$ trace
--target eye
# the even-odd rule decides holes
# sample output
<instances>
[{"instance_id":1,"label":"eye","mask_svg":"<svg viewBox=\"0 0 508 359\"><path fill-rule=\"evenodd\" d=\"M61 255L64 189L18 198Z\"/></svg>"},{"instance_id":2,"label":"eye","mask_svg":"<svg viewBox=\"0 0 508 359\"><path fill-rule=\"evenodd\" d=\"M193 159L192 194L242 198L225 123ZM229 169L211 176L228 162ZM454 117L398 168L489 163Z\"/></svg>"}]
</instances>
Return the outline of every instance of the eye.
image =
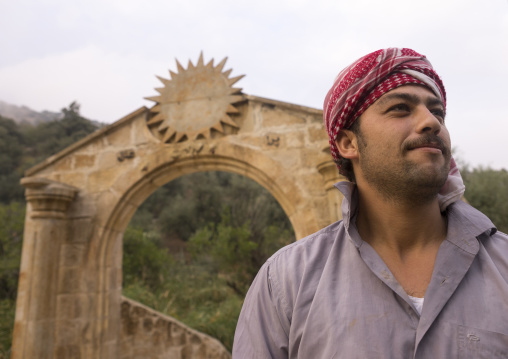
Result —
<instances>
[{"instance_id":1,"label":"eye","mask_svg":"<svg viewBox=\"0 0 508 359\"><path fill-rule=\"evenodd\" d=\"M410 107L408 104L402 103L398 103L388 108L387 112L402 112L407 113L405 112L410 112Z\"/></svg>"},{"instance_id":2,"label":"eye","mask_svg":"<svg viewBox=\"0 0 508 359\"><path fill-rule=\"evenodd\" d=\"M445 113L444 109L440 108L436 108L434 109L430 109L430 112L442 123L444 123L445 117Z\"/></svg>"}]
</instances>

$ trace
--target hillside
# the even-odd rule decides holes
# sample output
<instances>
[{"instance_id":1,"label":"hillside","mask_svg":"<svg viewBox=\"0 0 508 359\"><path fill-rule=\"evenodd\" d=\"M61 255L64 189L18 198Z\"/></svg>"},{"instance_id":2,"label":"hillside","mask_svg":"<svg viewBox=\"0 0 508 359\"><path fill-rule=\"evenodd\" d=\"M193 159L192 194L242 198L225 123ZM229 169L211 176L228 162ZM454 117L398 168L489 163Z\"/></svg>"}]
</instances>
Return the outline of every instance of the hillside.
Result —
<instances>
[{"instance_id":1,"label":"hillside","mask_svg":"<svg viewBox=\"0 0 508 359\"><path fill-rule=\"evenodd\" d=\"M27 123L32 125L36 125L40 123L52 121L61 119L63 116L61 112L54 112L48 111L38 112L31 109L25 106L18 106L7 103L3 101L0 101L0 116L14 120L18 124Z\"/></svg>"}]
</instances>

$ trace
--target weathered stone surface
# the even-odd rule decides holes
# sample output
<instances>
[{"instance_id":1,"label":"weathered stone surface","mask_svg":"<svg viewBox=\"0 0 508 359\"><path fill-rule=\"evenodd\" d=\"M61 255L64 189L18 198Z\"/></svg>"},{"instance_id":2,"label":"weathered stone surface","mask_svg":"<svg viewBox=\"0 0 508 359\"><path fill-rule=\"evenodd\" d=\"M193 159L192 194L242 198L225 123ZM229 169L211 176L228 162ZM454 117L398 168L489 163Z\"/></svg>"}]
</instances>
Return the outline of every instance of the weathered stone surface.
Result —
<instances>
[{"instance_id":1,"label":"weathered stone surface","mask_svg":"<svg viewBox=\"0 0 508 359\"><path fill-rule=\"evenodd\" d=\"M85 296L77 294L60 294L57 298L57 319L62 320L67 320L78 319L83 317L85 304Z\"/></svg>"},{"instance_id":2,"label":"weathered stone surface","mask_svg":"<svg viewBox=\"0 0 508 359\"><path fill-rule=\"evenodd\" d=\"M86 168L93 167L95 163L95 157L97 157L93 154L79 154L75 156L74 165L74 169Z\"/></svg>"},{"instance_id":3,"label":"weathered stone surface","mask_svg":"<svg viewBox=\"0 0 508 359\"><path fill-rule=\"evenodd\" d=\"M263 117L263 125L266 127L288 126L301 125L306 123L305 119L302 113L300 113L293 111L285 111L277 107L270 105L266 105L262 107L261 113Z\"/></svg>"},{"instance_id":4,"label":"weathered stone surface","mask_svg":"<svg viewBox=\"0 0 508 359\"><path fill-rule=\"evenodd\" d=\"M58 284L58 293L77 293L85 290L85 285L81 275L82 273L79 267L62 267L62 265L59 269Z\"/></svg>"},{"instance_id":5,"label":"weathered stone surface","mask_svg":"<svg viewBox=\"0 0 508 359\"><path fill-rule=\"evenodd\" d=\"M311 127L309 126L307 130L309 137L309 141L312 142L328 141L328 137L325 131L323 131L323 128L319 127Z\"/></svg>"},{"instance_id":6,"label":"weathered stone surface","mask_svg":"<svg viewBox=\"0 0 508 359\"><path fill-rule=\"evenodd\" d=\"M112 184L117 180L119 176L119 171L121 174L121 166L115 166L117 167L112 167L105 169L99 169L88 174L88 187L92 193L97 192L105 191L111 188Z\"/></svg>"},{"instance_id":7,"label":"weathered stone surface","mask_svg":"<svg viewBox=\"0 0 508 359\"><path fill-rule=\"evenodd\" d=\"M111 150L105 151L102 152L97 155L98 159L98 167L103 169L112 168L118 166L119 160L118 162L117 152L119 152L112 149Z\"/></svg>"},{"instance_id":8,"label":"weathered stone surface","mask_svg":"<svg viewBox=\"0 0 508 359\"><path fill-rule=\"evenodd\" d=\"M130 124L124 124L126 125L116 128L116 131L108 133L107 139L107 143L115 147L121 147L128 146L131 142L131 129Z\"/></svg>"},{"instance_id":9,"label":"weathered stone surface","mask_svg":"<svg viewBox=\"0 0 508 359\"><path fill-rule=\"evenodd\" d=\"M81 359L80 348L78 345L61 345L56 348L56 356L55 354L56 359Z\"/></svg>"},{"instance_id":10,"label":"weathered stone surface","mask_svg":"<svg viewBox=\"0 0 508 359\"><path fill-rule=\"evenodd\" d=\"M133 359L138 358L229 358L230 354L214 339L197 332L172 319L121 296L122 234L140 204L157 188L181 176L200 171L226 171L246 176L266 188L281 205L291 221L298 239L315 231L337 219L340 197L332 184L340 179L329 154L322 151L327 148L327 136L322 124L322 111L244 94L232 86L239 78L229 78L229 71L223 71L224 64L206 66L201 58L197 64L164 82L165 86L160 95L150 98L157 103L150 109L143 107L56 154L26 172L27 178L21 183L26 186L27 209L17 302L12 359L53 358Z\"/></svg>"},{"instance_id":11,"label":"weathered stone surface","mask_svg":"<svg viewBox=\"0 0 508 359\"><path fill-rule=\"evenodd\" d=\"M63 244L61 247L60 262L60 266L63 267L74 266L80 268L86 255L87 248L86 244Z\"/></svg>"},{"instance_id":12,"label":"weathered stone surface","mask_svg":"<svg viewBox=\"0 0 508 359\"><path fill-rule=\"evenodd\" d=\"M172 318L161 314L129 299L123 297L121 305L121 320L122 324L120 346L121 358L127 359L156 358L166 358L183 359L187 358L200 359L215 358L219 359L231 357L225 348L216 340L206 335L193 330Z\"/></svg>"},{"instance_id":13,"label":"weathered stone surface","mask_svg":"<svg viewBox=\"0 0 508 359\"><path fill-rule=\"evenodd\" d=\"M70 157L66 157L58 161L54 164L54 167L56 171L67 171L72 170L73 158L72 156L68 156Z\"/></svg>"},{"instance_id":14,"label":"weathered stone surface","mask_svg":"<svg viewBox=\"0 0 508 359\"><path fill-rule=\"evenodd\" d=\"M74 345L79 345L80 339L82 332L82 328L83 322L80 320L61 320L57 322L56 342L57 347L61 345L61 346Z\"/></svg>"},{"instance_id":15,"label":"weathered stone surface","mask_svg":"<svg viewBox=\"0 0 508 359\"><path fill-rule=\"evenodd\" d=\"M80 172L68 171L63 171L57 174L56 174L54 179L59 182L66 183L73 183L75 187L82 188L86 186L87 179L86 175Z\"/></svg>"}]
</instances>

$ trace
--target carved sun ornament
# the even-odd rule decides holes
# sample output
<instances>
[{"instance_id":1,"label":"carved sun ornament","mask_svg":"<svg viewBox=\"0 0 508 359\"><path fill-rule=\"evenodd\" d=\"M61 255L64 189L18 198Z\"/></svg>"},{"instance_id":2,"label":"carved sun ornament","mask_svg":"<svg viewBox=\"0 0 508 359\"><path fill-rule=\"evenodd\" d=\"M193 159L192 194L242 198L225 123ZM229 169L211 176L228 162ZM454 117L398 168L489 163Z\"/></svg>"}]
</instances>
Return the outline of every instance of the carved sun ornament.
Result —
<instances>
[{"instance_id":1,"label":"carved sun ornament","mask_svg":"<svg viewBox=\"0 0 508 359\"><path fill-rule=\"evenodd\" d=\"M240 112L234 105L244 99L241 93L242 88L232 88L234 84L245 75L229 78L232 69L222 72L227 59L225 57L217 66L213 66L213 59L205 65L202 52L195 67L189 59L188 69L184 69L177 59L177 73L170 71L171 80L157 77L165 86L161 88L155 88L160 95L146 98L157 103L150 110L150 117L147 123L153 134L165 143L174 143L203 138L210 138L224 133L226 128L238 128L237 124L230 116Z\"/></svg>"}]
</instances>

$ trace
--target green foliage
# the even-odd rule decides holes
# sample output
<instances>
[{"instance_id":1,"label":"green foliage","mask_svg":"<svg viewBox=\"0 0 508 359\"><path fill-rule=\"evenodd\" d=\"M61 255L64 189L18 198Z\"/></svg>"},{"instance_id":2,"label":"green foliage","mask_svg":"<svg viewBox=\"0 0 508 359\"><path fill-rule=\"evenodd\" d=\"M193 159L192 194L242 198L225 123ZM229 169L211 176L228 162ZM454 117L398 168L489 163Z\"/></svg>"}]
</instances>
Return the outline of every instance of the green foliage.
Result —
<instances>
[{"instance_id":1,"label":"green foliage","mask_svg":"<svg viewBox=\"0 0 508 359\"><path fill-rule=\"evenodd\" d=\"M234 332L243 301L243 299L234 293L217 274L200 265L189 265L183 262L174 262L171 269L172 279L166 281L155 290L149 288L139 281L124 287L123 294L128 297L140 302L162 313L173 317L191 327L214 337L221 341L229 351L232 347Z\"/></svg>"},{"instance_id":2,"label":"green foliage","mask_svg":"<svg viewBox=\"0 0 508 359\"><path fill-rule=\"evenodd\" d=\"M4 175L10 173L16 169L23 153L23 137L14 121L4 118L0 116L0 162L3 166L0 166L0 175Z\"/></svg>"},{"instance_id":3,"label":"green foliage","mask_svg":"<svg viewBox=\"0 0 508 359\"><path fill-rule=\"evenodd\" d=\"M0 204L0 299L9 299L14 300L16 296L22 245L22 236L24 224L25 208L24 204L16 202L8 204Z\"/></svg>"},{"instance_id":4,"label":"green foliage","mask_svg":"<svg viewBox=\"0 0 508 359\"><path fill-rule=\"evenodd\" d=\"M259 234L253 236L253 225L247 220L240 226L232 226L230 208L224 207L221 221L217 224L211 223L196 232L189 241L189 250L198 261L208 259L215 263L220 275L237 294L242 297L246 294L249 287L260 267L276 250L292 241L293 237L288 230L281 231L276 225L265 223L265 229Z\"/></svg>"},{"instance_id":5,"label":"green foliage","mask_svg":"<svg viewBox=\"0 0 508 359\"><path fill-rule=\"evenodd\" d=\"M173 262L173 257L169 255L165 249L161 249L158 245L159 241L158 234L154 232L144 232L140 229L136 228L128 227L124 234L123 276L124 286L140 281L148 288L155 290L169 278L169 270Z\"/></svg>"},{"instance_id":6,"label":"green foliage","mask_svg":"<svg viewBox=\"0 0 508 359\"><path fill-rule=\"evenodd\" d=\"M10 349L12 341L12 329L14 321L15 313L15 301L8 299L0 299L0 359L6 359L10 357Z\"/></svg>"},{"instance_id":7,"label":"green foliage","mask_svg":"<svg viewBox=\"0 0 508 359\"><path fill-rule=\"evenodd\" d=\"M62 109L63 116L62 120L41 123L36 126L26 125L19 126L13 121L0 116L0 184L0 203L8 203L12 201L24 201L24 189L18 184L25 170L68 146L96 130L99 126L80 116L78 103L74 102L67 108Z\"/></svg>"},{"instance_id":8,"label":"green foliage","mask_svg":"<svg viewBox=\"0 0 508 359\"><path fill-rule=\"evenodd\" d=\"M225 172L201 172L181 177L160 188L149 197L138 210L131 221L145 230L151 230L153 225L161 234L162 240L167 237L174 236L186 241L199 229L203 228L211 223L219 223L222 218L222 209L224 205L231 209L231 226L240 227L249 220L253 237L263 235L267 223L275 224L282 230L292 231L292 226L280 206L266 190L253 181L245 177ZM152 214L152 220L147 220L148 213Z\"/></svg>"},{"instance_id":9,"label":"green foliage","mask_svg":"<svg viewBox=\"0 0 508 359\"><path fill-rule=\"evenodd\" d=\"M23 228L24 226L25 208L24 203L12 202L9 204L0 204L0 359L9 357L10 348L12 340L12 331L15 313L15 300L17 291L21 253Z\"/></svg>"},{"instance_id":10,"label":"green foliage","mask_svg":"<svg viewBox=\"0 0 508 359\"><path fill-rule=\"evenodd\" d=\"M230 350L238 317L246 291L260 267L273 252L294 240L291 226L281 207L266 190L251 180L241 176L223 172L204 172L185 176L169 183L152 194L138 210L131 221L131 226L137 226L145 233L159 232L161 237L155 237L156 246L164 248L170 238L178 238L188 245L184 256L178 256L163 270L161 266L149 267L135 263L127 256L140 256L146 251L139 248L137 242L130 250L124 249L124 295L174 317L193 328L217 338ZM157 286L142 279L154 277L166 270L165 280ZM125 266L147 268L144 274L137 273L127 280L128 273L133 272ZM124 248L129 245L132 230L127 230L124 240ZM150 246L150 253L155 249ZM137 237L143 236L138 232Z\"/></svg>"},{"instance_id":11,"label":"green foliage","mask_svg":"<svg viewBox=\"0 0 508 359\"><path fill-rule=\"evenodd\" d=\"M163 245L167 238L179 238L184 241L191 239L189 243L194 260L220 273L232 289L243 297L259 269L269 256L278 249L294 240L291 224L282 209L269 192L253 181L245 177L225 172L202 172L182 177L165 185L150 196L133 217L132 222L147 231L155 229L160 232ZM148 219L151 212L152 220Z\"/></svg>"},{"instance_id":12,"label":"green foliage","mask_svg":"<svg viewBox=\"0 0 508 359\"><path fill-rule=\"evenodd\" d=\"M479 210L489 217L499 230L508 234L508 172L505 170L495 170L488 168L479 167L472 170L466 168L461 171L466 187L465 197L471 205Z\"/></svg>"},{"instance_id":13,"label":"green foliage","mask_svg":"<svg viewBox=\"0 0 508 359\"><path fill-rule=\"evenodd\" d=\"M35 163L39 162L48 157L60 151L98 129L98 126L83 117L79 114L79 104L72 102L68 108L62 108L63 117L61 120L42 123L36 126L23 126L23 134L28 145L28 153L33 159Z\"/></svg>"},{"instance_id":14,"label":"green foliage","mask_svg":"<svg viewBox=\"0 0 508 359\"><path fill-rule=\"evenodd\" d=\"M182 177L164 186L168 198L161 210L158 223L161 233L166 236L175 235L181 239L186 240L199 228L203 227L210 222L216 222L220 221L220 204L227 200L226 195L224 191L229 184L229 174L222 172L204 172Z\"/></svg>"},{"instance_id":15,"label":"green foliage","mask_svg":"<svg viewBox=\"0 0 508 359\"><path fill-rule=\"evenodd\" d=\"M203 257L210 257L217 266L222 276L227 280L227 284L241 296L245 295L249 286L253 279L252 273L252 262L257 248L259 244L252 240L248 224L246 223L240 227L233 227L230 223L230 216L227 206L223 212L223 216L221 222L216 225L210 224L202 229L198 230L195 235L191 237L189 245L189 251L193 254L195 258Z\"/></svg>"},{"instance_id":16,"label":"green foliage","mask_svg":"<svg viewBox=\"0 0 508 359\"><path fill-rule=\"evenodd\" d=\"M24 139L15 122L9 119L4 118L0 116L0 183L2 184L0 187L0 202L7 203L12 200L22 198L23 190L19 184L19 180L21 176L21 171L18 169L21 163L24 150Z\"/></svg>"}]
</instances>

